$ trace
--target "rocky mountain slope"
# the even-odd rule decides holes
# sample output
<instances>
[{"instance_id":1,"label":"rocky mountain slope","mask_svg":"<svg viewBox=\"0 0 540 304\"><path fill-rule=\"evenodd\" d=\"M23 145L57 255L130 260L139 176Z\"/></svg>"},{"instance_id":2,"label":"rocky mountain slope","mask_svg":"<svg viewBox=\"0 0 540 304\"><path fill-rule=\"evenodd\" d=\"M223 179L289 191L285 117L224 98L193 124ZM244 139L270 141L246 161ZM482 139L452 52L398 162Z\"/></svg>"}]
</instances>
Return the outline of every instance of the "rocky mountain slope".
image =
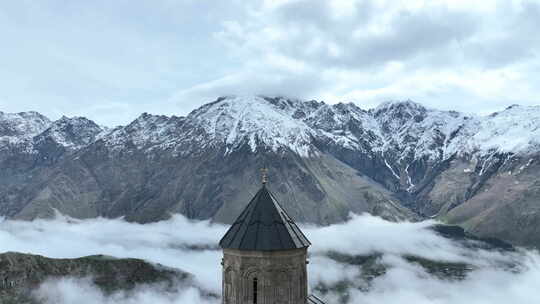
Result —
<instances>
[{"instance_id":1,"label":"rocky mountain slope","mask_svg":"<svg viewBox=\"0 0 540 304\"><path fill-rule=\"evenodd\" d=\"M37 294L32 293L47 280L71 278L88 279L106 294L119 291L128 291L144 284L161 284L164 288L173 289L193 285L192 275L179 270L151 264L142 260L134 259L120 259L104 256L91 256L74 259L53 259L35 255L9 252L0 254L0 299L3 304L25 304L37 304L42 302Z\"/></svg>"},{"instance_id":2,"label":"rocky mountain slope","mask_svg":"<svg viewBox=\"0 0 540 304\"><path fill-rule=\"evenodd\" d=\"M461 225L480 235L498 237L521 245L540 246L540 236L534 223L540 222L540 177L537 172L540 147L540 107L513 106L488 116L478 116L427 108L411 101L385 103L374 109L364 110L351 103L330 105L323 102L253 96L221 97L195 110L185 117L151 115L145 113L128 125L107 130L84 118L65 118L52 122L37 113L0 114L0 215L26 219L51 215L57 210L75 217L122 216L141 222L156 221L176 212L198 219L212 218L224 222L232 221L259 187L259 168L269 167L271 188L295 220L325 224L341 221L351 212L368 212L394 220L433 217Z\"/></svg>"}]
</instances>

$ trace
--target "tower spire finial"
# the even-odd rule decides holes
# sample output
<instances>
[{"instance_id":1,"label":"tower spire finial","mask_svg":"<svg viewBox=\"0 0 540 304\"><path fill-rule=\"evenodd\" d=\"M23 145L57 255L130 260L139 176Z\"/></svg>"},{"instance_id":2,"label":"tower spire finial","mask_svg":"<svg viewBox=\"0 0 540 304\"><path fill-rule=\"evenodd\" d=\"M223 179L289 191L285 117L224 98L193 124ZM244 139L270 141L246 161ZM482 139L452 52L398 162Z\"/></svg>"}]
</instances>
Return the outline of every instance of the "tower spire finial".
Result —
<instances>
[{"instance_id":1,"label":"tower spire finial","mask_svg":"<svg viewBox=\"0 0 540 304\"><path fill-rule=\"evenodd\" d=\"M265 167L264 167L259 170L261 170L262 180L262 184L265 185L268 181L268 169Z\"/></svg>"}]
</instances>

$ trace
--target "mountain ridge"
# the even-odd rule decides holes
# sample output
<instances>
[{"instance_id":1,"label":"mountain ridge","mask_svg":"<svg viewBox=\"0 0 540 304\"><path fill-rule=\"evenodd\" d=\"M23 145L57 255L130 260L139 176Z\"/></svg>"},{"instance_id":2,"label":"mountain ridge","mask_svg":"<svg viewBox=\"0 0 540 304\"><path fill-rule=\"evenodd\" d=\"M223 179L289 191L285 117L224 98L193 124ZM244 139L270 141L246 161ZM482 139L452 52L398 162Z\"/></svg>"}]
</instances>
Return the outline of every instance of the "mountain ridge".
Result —
<instances>
[{"instance_id":1,"label":"mountain ridge","mask_svg":"<svg viewBox=\"0 0 540 304\"><path fill-rule=\"evenodd\" d=\"M432 109L412 101L386 102L373 109L365 110L351 103L327 104L323 102L262 96L219 97L184 116L169 116L144 113L127 125L106 129L85 118L63 118L53 122L32 112L24 122L24 114L12 114L13 120L0 119L0 167L6 169L0 176L0 215L28 219L52 215L54 208L75 217L124 216L131 220L145 222L166 218L170 213L182 213L189 217L230 222L255 191L258 170L262 165L271 168L271 181L279 200L284 202L294 219L302 221L327 224L345 220L350 212L368 212L394 220L419 218L408 210L424 217L434 217L463 226L480 235L540 244L540 239L511 221L502 229L496 228L490 214L500 222L504 217L536 223L540 218L535 203L540 197L536 191L540 177L534 173L540 152L540 107L512 106L487 116L482 116ZM523 205L524 211L509 210L510 202ZM487 197L489 193L498 193L500 198Z\"/></svg>"},{"instance_id":2,"label":"mountain ridge","mask_svg":"<svg viewBox=\"0 0 540 304\"><path fill-rule=\"evenodd\" d=\"M0 111L0 124L3 128L9 121L24 123L20 130L19 139L33 137L61 122L84 120L94 128L99 128L102 138L120 129L133 129L133 124L150 123L152 119L161 124L165 121L180 122L190 119L203 126L207 134L232 146L243 139L237 137L247 133L252 151L256 148L254 134L261 140L274 149L287 146L302 155L307 156L296 144L310 145L310 140L306 137L316 134L346 145L360 139L347 136L346 124L352 120L357 120L365 130L384 139L383 141L374 141L374 150L383 152L388 145L397 144L398 137L388 135L399 135L405 131L416 133L423 133L427 130L443 127L445 135L460 133L475 137L476 142L486 141L484 145L475 144L470 142L446 143L449 150L444 153L446 159L458 150L474 153L478 150L485 152L498 148L504 151L516 152L527 149L528 142L521 136L517 136L521 142L512 141L516 136L498 137L502 142L487 139L495 135L505 135L500 130L510 125L519 126L521 134L529 128L530 132L538 131L540 125L530 122L540 117L540 106L528 106L512 105L503 110L484 116L432 109L410 100L400 101L387 101L372 109L365 110L352 103L329 104L312 100L306 101L281 97L250 96L230 97L219 98L194 110L185 116L172 116L144 113L126 126L120 126L110 129L95 124L92 120L82 117L69 118L64 116L54 122L36 112L5 113ZM416 120L416 124L428 120L421 130L407 130L411 127L405 121ZM529 123L520 124L516 117L528 118ZM41 117L41 121L24 121L25 116L30 118ZM476 133L470 129L484 127ZM540 142L534 142L534 148L540 147ZM95 138L91 138L85 145L91 144ZM152 139L144 138L140 142L148 141ZM438 125L447 120L447 125ZM73 143L62 143L67 147ZM338 129L343 134L335 134ZM285 129L283 135L279 129ZM509 147L501 147L504 143ZM7 137L3 133L1 138ZM289 143L288 138L294 140Z\"/></svg>"}]
</instances>

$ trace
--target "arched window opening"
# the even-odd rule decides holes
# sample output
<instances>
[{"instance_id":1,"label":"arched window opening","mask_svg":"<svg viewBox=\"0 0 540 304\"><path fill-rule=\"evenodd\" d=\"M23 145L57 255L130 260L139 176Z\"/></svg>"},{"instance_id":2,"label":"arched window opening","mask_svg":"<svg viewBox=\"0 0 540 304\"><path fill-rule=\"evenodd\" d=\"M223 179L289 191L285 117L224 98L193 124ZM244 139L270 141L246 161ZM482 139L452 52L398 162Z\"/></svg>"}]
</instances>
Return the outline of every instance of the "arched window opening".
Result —
<instances>
[{"instance_id":1,"label":"arched window opening","mask_svg":"<svg viewBox=\"0 0 540 304\"><path fill-rule=\"evenodd\" d=\"M232 291L233 293L232 286L232 272L234 272L230 269L228 269L225 274L224 289L224 304L228 304L233 303L233 299Z\"/></svg>"},{"instance_id":2,"label":"arched window opening","mask_svg":"<svg viewBox=\"0 0 540 304\"><path fill-rule=\"evenodd\" d=\"M257 304L258 287L258 280L255 276L255 278L253 278L253 304Z\"/></svg>"}]
</instances>

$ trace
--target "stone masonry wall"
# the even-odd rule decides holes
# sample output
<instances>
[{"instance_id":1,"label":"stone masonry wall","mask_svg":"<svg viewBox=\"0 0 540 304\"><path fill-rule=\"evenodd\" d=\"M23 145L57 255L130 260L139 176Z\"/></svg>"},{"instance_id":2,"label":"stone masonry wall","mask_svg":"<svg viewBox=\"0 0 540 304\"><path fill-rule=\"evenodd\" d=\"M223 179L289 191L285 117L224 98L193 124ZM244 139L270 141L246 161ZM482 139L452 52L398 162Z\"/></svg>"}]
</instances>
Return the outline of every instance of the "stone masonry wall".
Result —
<instances>
[{"instance_id":1,"label":"stone masonry wall","mask_svg":"<svg viewBox=\"0 0 540 304\"><path fill-rule=\"evenodd\" d=\"M291 250L262 252L258 251L244 251L225 249L222 263L223 267L223 304L307 304L307 250L304 248Z\"/></svg>"}]
</instances>

